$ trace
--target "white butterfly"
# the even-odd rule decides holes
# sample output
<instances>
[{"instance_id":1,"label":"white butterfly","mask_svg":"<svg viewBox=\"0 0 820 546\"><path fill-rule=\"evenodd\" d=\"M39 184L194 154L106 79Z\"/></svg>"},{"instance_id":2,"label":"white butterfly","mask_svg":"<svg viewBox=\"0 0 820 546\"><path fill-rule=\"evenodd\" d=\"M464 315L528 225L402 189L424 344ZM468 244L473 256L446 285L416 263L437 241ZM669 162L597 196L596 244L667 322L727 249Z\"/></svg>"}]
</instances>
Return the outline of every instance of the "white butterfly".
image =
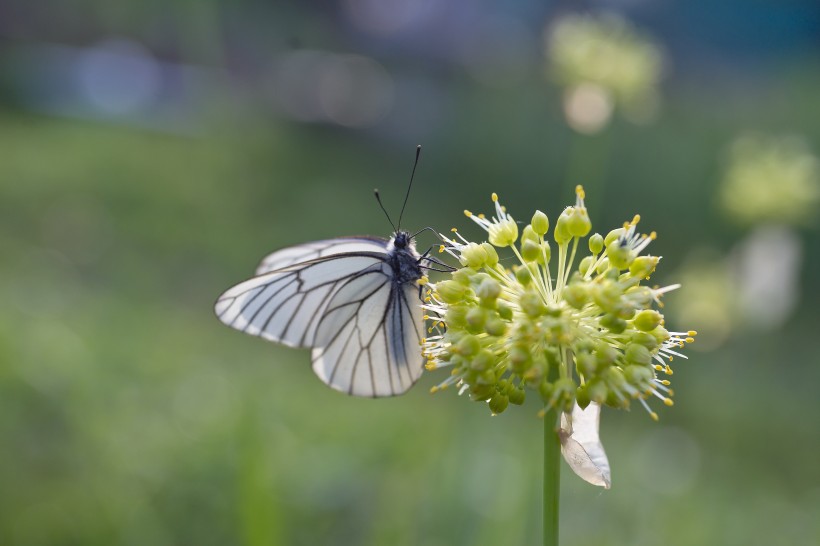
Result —
<instances>
[{"instance_id":1,"label":"white butterfly","mask_svg":"<svg viewBox=\"0 0 820 546\"><path fill-rule=\"evenodd\" d=\"M215 305L215 313L222 322L243 332L294 347L311 348L312 369L320 379L332 388L356 396L378 397L398 395L408 390L421 376L423 364L420 344L423 336L423 315L418 298L423 260L438 261L418 255L411 233L396 228L392 238L365 237L346 237L313 242L276 251L263 259L254 277L231 288L219 297Z\"/></svg>"}]
</instances>

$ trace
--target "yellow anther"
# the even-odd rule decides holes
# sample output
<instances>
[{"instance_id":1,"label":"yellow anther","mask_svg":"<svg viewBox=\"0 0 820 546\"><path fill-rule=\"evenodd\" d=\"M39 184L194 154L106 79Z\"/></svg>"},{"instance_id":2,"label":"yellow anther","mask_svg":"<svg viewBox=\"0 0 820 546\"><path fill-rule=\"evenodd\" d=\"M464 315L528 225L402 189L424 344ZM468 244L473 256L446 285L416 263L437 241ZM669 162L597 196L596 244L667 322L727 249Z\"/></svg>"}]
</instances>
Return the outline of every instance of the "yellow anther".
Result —
<instances>
[{"instance_id":1,"label":"yellow anther","mask_svg":"<svg viewBox=\"0 0 820 546\"><path fill-rule=\"evenodd\" d=\"M441 327L445 327L446 326L444 322L442 321L440 321L438 325Z\"/></svg>"},{"instance_id":2,"label":"yellow anther","mask_svg":"<svg viewBox=\"0 0 820 546\"><path fill-rule=\"evenodd\" d=\"M697 331L692 330L687 332L689 336L693 336L693 337L697 335Z\"/></svg>"},{"instance_id":3,"label":"yellow anther","mask_svg":"<svg viewBox=\"0 0 820 546\"><path fill-rule=\"evenodd\" d=\"M581 185L577 185L575 189L575 192L577 196L581 199L585 199L585 192L582 186Z\"/></svg>"},{"instance_id":4,"label":"yellow anther","mask_svg":"<svg viewBox=\"0 0 820 546\"><path fill-rule=\"evenodd\" d=\"M418 284L421 286L422 286L426 285L429 281L429 278L428 278L425 276L418 280Z\"/></svg>"},{"instance_id":5,"label":"yellow anther","mask_svg":"<svg viewBox=\"0 0 820 546\"><path fill-rule=\"evenodd\" d=\"M686 343L693 343L695 341L693 337L687 337L685 340Z\"/></svg>"},{"instance_id":6,"label":"yellow anther","mask_svg":"<svg viewBox=\"0 0 820 546\"><path fill-rule=\"evenodd\" d=\"M430 318L430 316L425 314L424 316L423 314L423 320L429 320Z\"/></svg>"},{"instance_id":7,"label":"yellow anther","mask_svg":"<svg viewBox=\"0 0 820 546\"><path fill-rule=\"evenodd\" d=\"M472 213L468 210L465 209L464 212L465 216L470 217L472 216Z\"/></svg>"},{"instance_id":8,"label":"yellow anther","mask_svg":"<svg viewBox=\"0 0 820 546\"><path fill-rule=\"evenodd\" d=\"M436 368L435 364L431 362L428 362L425 366L426 370L430 371L434 371Z\"/></svg>"},{"instance_id":9,"label":"yellow anther","mask_svg":"<svg viewBox=\"0 0 820 546\"><path fill-rule=\"evenodd\" d=\"M661 380L660 383L665 386L667 386L671 384L672 383L668 380Z\"/></svg>"},{"instance_id":10,"label":"yellow anther","mask_svg":"<svg viewBox=\"0 0 820 546\"><path fill-rule=\"evenodd\" d=\"M639 214L636 214L633 218L631 224L632 226L636 225L639 223L641 218Z\"/></svg>"},{"instance_id":11,"label":"yellow anther","mask_svg":"<svg viewBox=\"0 0 820 546\"><path fill-rule=\"evenodd\" d=\"M659 421L659 417L657 413L651 411L650 416L655 422Z\"/></svg>"},{"instance_id":12,"label":"yellow anther","mask_svg":"<svg viewBox=\"0 0 820 546\"><path fill-rule=\"evenodd\" d=\"M440 388L436 386L432 386L434 387L431 387L430 392L432 394L436 393L439 389Z\"/></svg>"},{"instance_id":13,"label":"yellow anther","mask_svg":"<svg viewBox=\"0 0 820 546\"><path fill-rule=\"evenodd\" d=\"M665 368L663 366L659 364L655 364L654 367L655 370L657 371L661 371Z\"/></svg>"},{"instance_id":14,"label":"yellow anther","mask_svg":"<svg viewBox=\"0 0 820 546\"><path fill-rule=\"evenodd\" d=\"M455 233L457 232L457 228L453 227L452 229L451 227L451 232Z\"/></svg>"},{"instance_id":15,"label":"yellow anther","mask_svg":"<svg viewBox=\"0 0 820 546\"><path fill-rule=\"evenodd\" d=\"M484 219L487 217L482 213L478 214L478 216L480 219Z\"/></svg>"},{"instance_id":16,"label":"yellow anther","mask_svg":"<svg viewBox=\"0 0 820 546\"><path fill-rule=\"evenodd\" d=\"M668 392L669 396L674 396L674 391L670 389Z\"/></svg>"},{"instance_id":17,"label":"yellow anther","mask_svg":"<svg viewBox=\"0 0 820 546\"><path fill-rule=\"evenodd\" d=\"M491 196L491 198L493 202L497 202L498 200L498 196L494 191Z\"/></svg>"},{"instance_id":18,"label":"yellow anther","mask_svg":"<svg viewBox=\"0 0 820 546\"><path fill-rule=\"evenodd\" d=\"M438 251L439 253L443 253L445 251L445 247L443 244L439 246L439 250Z\"/></svg>"},{"instance_id":19,"label":"yellow anther","mask_svg":"<svg viewBox=\"0 0 820 546\"><path fill-rule=\"evenodd\" d=\"M420 342L422 345L426 343L426 338L421 338L421 341Z\"/></svg>"},{"instance_id":20,"label":"yellow anther","mask_svg":"<svg viewBox=\"0 0 820 546\"><path fill-rule=\"evenodd\" d=\"M665 373L668 375L673 375L673 369L672 371L671 367L667 366L665 370Z\"/></svg>"},{"instance_id":21,"label":"yellow anther","mask_svg":"<svg viewBox=\"0 0 820 546\"><path fill-rule=\"evenodd\" d=\"M674 401L670 398L666 398L662 401L665 405L670 407L674 405Z\"/></svg>"},{"instance_id":22,"label":"yellow anther","mask_svg":"<svg viewBox=\"0 0 820 546\"><path fill-rule=\"evenodd\" d=\"M649 238L653 240L656 240L657 238L657 233L654 231L653 231L649 234Z\"/></svg>"},{"instance_id":23,"label":"yellow anther","mask_svg":"<svg viewBox=\"0 0 820 546\"><path fill-rule=\"evenodd\" d=\"M547 412L545 408L540 410L539 410L537 414L538 417L543 419L545 417L546 413Z\"/></svg>"}]
</instances>

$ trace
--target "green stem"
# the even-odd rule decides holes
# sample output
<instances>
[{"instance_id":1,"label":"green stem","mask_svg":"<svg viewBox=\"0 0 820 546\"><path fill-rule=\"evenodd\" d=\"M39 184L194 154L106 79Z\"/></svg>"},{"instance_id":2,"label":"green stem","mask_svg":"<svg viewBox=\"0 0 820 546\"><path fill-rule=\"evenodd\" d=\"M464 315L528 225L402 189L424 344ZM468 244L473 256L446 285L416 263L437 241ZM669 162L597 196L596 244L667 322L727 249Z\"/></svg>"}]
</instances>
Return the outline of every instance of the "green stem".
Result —
<instances>
[{"instance_id":1,"label":"green stem","mask_svg":"<svg viewBox=\"0 0 820 546\"><path fill-rule=\"evenodd\" d=\"M560 447L560 439L556 427L558 412L553 408L548 411L544 417L544 448L543 507L543 546L557 546L559 534L560 469L561 452Z\"/></svg>"}]
</instances>

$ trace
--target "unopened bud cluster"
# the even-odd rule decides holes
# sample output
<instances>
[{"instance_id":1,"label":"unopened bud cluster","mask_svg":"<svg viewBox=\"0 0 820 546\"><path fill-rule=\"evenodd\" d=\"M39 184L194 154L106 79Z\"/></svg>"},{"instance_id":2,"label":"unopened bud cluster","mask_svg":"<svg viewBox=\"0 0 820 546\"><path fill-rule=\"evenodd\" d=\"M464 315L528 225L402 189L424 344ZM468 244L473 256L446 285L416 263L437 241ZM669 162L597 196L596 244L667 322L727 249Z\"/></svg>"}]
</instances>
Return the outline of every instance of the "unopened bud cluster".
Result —
<instances>
[{"instance_id":1,"label":"unopened bud cluster","mask_svg":"<svg viewBox=\"0 0 820 546\"><path fill-rule=\"evenodd\" d=\"M662 294L678 287L652 288L640 284L652 275L660 258L639 255L656 236L637 233L638 217L605 235L590 234L592 226L585 207L583 189L578 186L576 204L561 212L549 237L550 220L538 210L522 231L493 193L496 215L490 219L464 212L488 233L488 242L473 243L456 232L440 249L456 257L461 265L448 279L429 285L425 301L430 335L422 342L428 369L448 368L451 374L434 391L453 385L476 401L485 401L494 415L502 412L511 404L522 405L529 391L539 397L544 411L553 407L569 413L575 403L585 408L591 401L619 408L627 408L636 399L654 416L645 399L656 397L668 405L672 404L669 381L658 376L673 374L669 362L681 354L674 350L693 340L694 332L670 332L665 328L663 316L657 309ZM512 252L518 263L507 269L498 252ZM584 254L574 270L577 255Z\"/></svg>"}]
</instances>

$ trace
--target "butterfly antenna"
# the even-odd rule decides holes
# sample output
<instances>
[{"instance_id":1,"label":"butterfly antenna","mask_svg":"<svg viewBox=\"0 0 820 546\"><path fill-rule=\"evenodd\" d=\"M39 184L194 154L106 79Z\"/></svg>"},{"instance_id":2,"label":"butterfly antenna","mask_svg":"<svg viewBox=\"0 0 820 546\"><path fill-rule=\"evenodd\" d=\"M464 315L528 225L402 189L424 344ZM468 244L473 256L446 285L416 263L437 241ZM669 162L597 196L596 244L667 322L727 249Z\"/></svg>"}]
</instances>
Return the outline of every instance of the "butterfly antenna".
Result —
<instances>
[{"instance_id":1,"label":"butterfly antenna","mask_svg":"<svg viewBox=\"0 0 820 546\"><path fill-rule=\"evenodd\" d=\"M416 169L418 163L421 150L421 145L417 145L415 159L412 171L410 180L405 198L402 207L399 218L398 227L396 230L397 232L400 227L402 218L410 193Z\"/></svg>"},{"instance_id":2,"label":"butterfly antenna","mask_svg":"<svg viewBox=\"0 0 820 546\"><path fill-rule=\"evenodd\" d=\"M395 225L390 218L388 213L385 208L380 197L379 189L374 189L374 194L377 201L381 209L384 213L392 227L393 227L394 231L398 231Z\"/></svg>"}]
</instances>

